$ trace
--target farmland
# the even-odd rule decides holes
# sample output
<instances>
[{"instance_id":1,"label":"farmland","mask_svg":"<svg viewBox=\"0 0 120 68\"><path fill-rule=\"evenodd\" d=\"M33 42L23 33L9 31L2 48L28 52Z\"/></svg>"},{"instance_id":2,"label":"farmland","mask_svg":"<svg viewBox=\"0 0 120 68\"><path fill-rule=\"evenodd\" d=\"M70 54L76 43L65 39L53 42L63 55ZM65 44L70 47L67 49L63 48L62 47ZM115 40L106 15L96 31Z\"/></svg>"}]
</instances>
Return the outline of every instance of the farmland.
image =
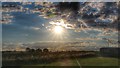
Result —
<instances>
[{"instance_id":1,"label":"farmland","mask_svg":"<svg viewBox=\"0 0 120 68\"><path fill-rule=\"evenodd\" d=\"M61 51L59 52L4 52L3 55L3 67L6 66L21 66L21 68L25 68L30 66L31 67L37 67L41 66L39 67L55 66L73 66L77 67L92 66L118 66L119 59L117 58L107 57L103 57L98 53L100 52L92 51Z\"/></svg>"},{"instance_id":2,"label":"farmland","mask_svg":"<svg viewBox=\"0 0 120 68\"><path fill-rule=\"evenodd\" d=\"M118 62L119 62L117 58L113 58L103 57L92 57L88 58L84 58L72 59L65 59L61 60L48 64L42 64L30 65L33 66L79 66L79 64L82 66L118 66ZM78 61L78 62L77 63L77 61Z\"/></svg>"}]
</instances>

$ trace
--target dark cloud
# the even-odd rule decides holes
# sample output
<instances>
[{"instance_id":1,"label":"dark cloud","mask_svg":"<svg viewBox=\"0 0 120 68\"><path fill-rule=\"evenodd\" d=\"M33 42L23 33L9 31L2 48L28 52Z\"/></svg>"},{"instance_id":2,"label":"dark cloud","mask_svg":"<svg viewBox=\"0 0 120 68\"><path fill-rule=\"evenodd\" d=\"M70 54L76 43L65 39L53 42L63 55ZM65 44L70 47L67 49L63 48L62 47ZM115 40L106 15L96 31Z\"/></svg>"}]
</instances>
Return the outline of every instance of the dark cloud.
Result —
<instances>
[{"instance_id":1,"label":"dark cloud","mask_svg":"<svg viewBox=\"0 0 120 68\"><path fill-rule=\"evenodd\" d=\"M76 11L78 11L80 7L79 2L60 2L58 6L59 7L61 11L70 10L76 13L78 12Z\"/></svg>"},{"instance_id":2,"label":"dark cloud","mask_svg":"<svg viewBox=\"0 0 120 68\"><path fill-rule=\"evenodd\" d=\"M74 12L70 15L68 16L70 17L64 16L63 19L67 19L68 23L69 21L69 19L74 21L73 23L74 24L77 22L80 23L78 24L76 24L79 28L79 25L80 24L82 23L78 21L77 20L79 19L83 20L88 26L98 28L107 28L114 29L118 30L118 26L117 28L118 22L118 8L119 10L117 2L113 2L109 3L111 2L101 3L88 3L90 2L82 4L81 4L78 2L71 2L73 3L67 2L60 2L62 3L58 3L60 4L58 5L63 16L65 13L66 15L70 12L72 11ZM96 20L98 19L99 19L97 23ZM75 22L75 19L77 21ZM67 10L69 11L66 11Z\"/></svg>"}]
</instances>

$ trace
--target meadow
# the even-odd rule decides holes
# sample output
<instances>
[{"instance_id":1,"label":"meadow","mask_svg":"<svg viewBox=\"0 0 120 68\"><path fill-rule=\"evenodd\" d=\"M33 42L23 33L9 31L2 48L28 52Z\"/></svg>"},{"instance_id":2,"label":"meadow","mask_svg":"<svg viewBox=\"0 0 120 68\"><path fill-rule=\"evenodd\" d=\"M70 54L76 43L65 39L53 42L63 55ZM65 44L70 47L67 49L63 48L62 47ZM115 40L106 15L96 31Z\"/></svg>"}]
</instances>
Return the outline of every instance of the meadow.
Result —
<instances>
[{"instance_id":1,"label":"meadow","mask_svg":"<svg viewBox=\"0 0 120 68\"><path fill-rule=\"evenodd\" d=\"M11 51L13 52L3 52L3 67L10 66L20 66L20 68L24 68L37 67L57 67L55 66L60 67L58 66L62 67L60 66L64 67L64 66L66 67L67 66L75 68L76 67L82 68L91 67L93 66L102 67L100 66L107 67L105 66L110 67L108 66L115 68L113 67L117 67L119 64L118 62L120 61L119 58L111 57L105 57L101 56L99 52L97 51L62 51L52 52L46 51L42 52L32 51L34 52L29 51L31 52L27 51L23 52Z\"/></svg>"}]
</instances>

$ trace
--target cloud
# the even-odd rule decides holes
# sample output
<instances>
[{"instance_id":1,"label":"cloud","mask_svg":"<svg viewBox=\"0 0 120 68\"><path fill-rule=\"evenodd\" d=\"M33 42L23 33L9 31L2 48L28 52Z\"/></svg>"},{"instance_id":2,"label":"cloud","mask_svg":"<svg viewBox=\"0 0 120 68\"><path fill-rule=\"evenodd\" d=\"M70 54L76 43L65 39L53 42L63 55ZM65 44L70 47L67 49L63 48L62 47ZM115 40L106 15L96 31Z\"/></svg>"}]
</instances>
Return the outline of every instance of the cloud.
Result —
<instances>
[{"instance_id":1,"label":"cloud","mask_svg":"<svg viewBox=\"0 0 120 68\"><path fill-rule=\"evenodd\" d=\"M46 31L43 29L47 29L49 30L53 28L53 27L57 25L61 26L67 30L72 30L76 31L73 33L78 33L78 36L85 37L91 37L91 38L100 36L99 37L103 36L104 37L110 35L115 32L118 31L117 26L118 22L117 21L118 16L117 8L116 3L113 3L113 5L106 6L108 5L105 5L110 3L106 3L102 2L104 3L85 3L79 6L80 7L77 13L74 12L70 10L67 10L63 12L60 12L58 8L56 7L51 8L51 9L55 8L54 13L52 14L58 14L54 16L56 17L45 19L38 14L36 13L32 13L32 11L35 11L35 5L31 4L32 3L26 5L20 4L21 7L22 5L22 10L24 10L26 11L16 11L16 10L12 12L12 11L7 13L5 13L9 15L5 15L4 13L3 17L5 21L4 22L0 21L0 23L5 24L7 25L3 25L3 30L6 29L9 33L10 34L14 37L18 37L20 32L21 33L24 35L23 33L31 33L31 38L33 34L34 35L39 36L41 35L42 37L44 33L39 33L38 31L41 30ZM49 8L45 7L43 7L44 11L44 14L47 15L46 10L47 12ZM29 8L26 10L26 7L30 7L31 6L33 7ZM83 34L79 34L79 32L83 32ZM107 12L110 10L110 11L108 14ZM49 32L45 34L48 35ZM17 35L13 35L13 34L16 34L17 32ZM36 31L37 33L38 32L37 35L36 35ZM10 32L13 31L14 29L14 32ZM53 10L50 11L53 12ZM36 37L34 36L33 36L34 38ZM81 36L84 35L86 36ZM11 10L10 8L9 10ZM12 13L10 14L8 13ZM34 30L35 32L33 32ZM114 36L116 36L115 34ZM11 25L8 25L9 24ZM7 36L7 33L6 34ZM74 35L75 37L75 34Z\"/></svg>"},{"instance_id":2,"label":"cloud","mask_svg":"<svg viewBox=\"0 0 120 68\"><path fill-rule=\"evenodd\" d=\"M100 49L98 48L105 47L106 47L108 43L106 42L108 41L104 41L99 38L94 39L94 38L91 40L96 40L94 41L89 42L91 41L85 41L85 40L89 40L91 38L82 38L84 39L83 41L75 42L55 42L51 41L45 42L40 41L42 42L36 42L22 43L3 43L3 49L1 50L18 50L16 51L25 50L27 47L35 49L39 48L42 49L47 48L51 50L51 51L66 50L96 50L96 47L98 51ZM115 44L113 45L109 45L112 46L117 47L118 45L119 44ZM79 40L81 39L79 38L78 38Z\"/></svg>"},{"instance_id":3,"label":"cloud","mask_svg":"<svg viewBox=\"0 0 120 68\"><path fill-rule=\"evenodd\" d=\"M23 51L25 47L21 44L23 43L16 43L18 44L12 43L4 43L2 44L2 48L3 52L5 50L12 50Z\"/></svg>"},{"instance_id":4,"label":"cloud","mask_svg":"<svg viewBox=\"0 0 120 68\"><path fill-rule=\"evenodd\" d=\"M36 30L40 30L40 28L38 27L30 27L30 29Z\"/></svg>"},{"instance_id":5,"label":"cloud","mask_svg":"<svg viewBox=\"0 0 120 68\"><path fill-rule=\"evenodd\" d=\"M1 17L3 18L1 19L0 20L0 24L11 24L12 20L14 17L14 16L8 13L4 14L3 12Z\"/></svg>"},{"instance_id":6,"label":"cloud","mask_svg":"<svg viewBox=\"0 0 120 68\"><path fill-rule=\"evenodd\" d=\"M91 40L95 41L96 40L103 40L100 38L76 38L76 40L77 40L81 41L80 40L82 41L89 40L87 41Z\"/></svg>"},{"instance_id":7,"label":"cloud","mask_svg":"<svg viewBox=\"0 0 120 68\"><path fill-rule=\"evenodd\" d=\"M47 18L51 20L49 23L49 24L53 26L54 25L59 25L67 29L76 29L74 30L79 32L81 30L85 30L83 31L87 30L84 28L87 28L92 29L88 27L97 28L105 28L104 25L111 25L111 27L107 26L105 27L108 28L114 29L114 27L117 29L116 25L114 25L112 26L113 23L116 19L117 21L118 16L116 15L118 14L117 10L116 6L117 7L116 3L112 5L109 5L111 7L107 7L109 6L105 4L109 4L107 3L95 3L89 2L91 3L86 3L82 4L84 6L81 6L81 4L78 3L75 4L79 4L79 5L76 6L79 7L77 11L76 9L75 11L79 13L72 12L72 10L61 12L63 11L57 11L58 13L60 12L61 14L60 15L56 15L53 21L51 18ZM25 3L22 3L18 5L23 7L19 9L26 10L26 7L28 7L28 10L26 12L32 11L36 11L33 9L36 9L32 7L36 6L30 3L23 5ZM11 23L11 20L5 20L3 23L4 24L9 24L10 21ZM66 7L66 9L69 8L67 9L72 8L70 9L74 8L73 9L75 8L75 6L71 6L70 8L68 4L68 7ZM109 11L111 8L111 12L107 15L104 13L107 13L108 9ZM48 11L48 8L46 7L44 7L44 11ZM90 19L86 17L94 18L93 21L90 21ZM35 30L39 30L39 28L32 28ZM59 10L58 7L53 7L58 10ZM85 16L86 19L82 18ZM97 15L99 17L94 17ZM64 4L63 2L64 6L65 4L67 5L67 3ZM70 4L74 4L75 3L70 3ZM100 13L104 12L103 13L103 14ZM51 5L53 4L48 4ZM44 26L47 27L49 26ZM41 3L40 5L42 5ZM10 8L9 10L11 10ZM44 14L46 14L45 12ZM9 15L8 17L10 17ZM26 15L25 17L27 17ZM2 23L2 21L0 22ZM52 7L51 8L52 10ZM27 18L26 19L27 21ZM98 26L95 26L96 25Z\"/></svg>"},{"instance_id":8,"label":"cloud","mask_svg":"<svg viewBox=\"0 0 120 68\"><path fill-rule=\"evenodd\" d=\"M75 14L75 13L71 11L67 11L61 12L61 15L59 15L53 19L48 23L52 26L54 26L59 25L67 29L72 29L76 31L76 32L85 31L87 34L88 32L86 31L91 30L102 30L100 31L104 30L111 29L113 30L111 31L118 30L117 23L118 25L117 19L118 21L118 13L117 11L118 9L116 4L118 3L112 3L114 4L107 6L109 5L106 5L110 3L106 3L102 2L104 3L87 3L82 7L79 9L78 13ZM110 10L111 9L112 9L111 13L110 11L108 15L104 13L108 13L106 12ZM85 15L85 19L84 17Z\"/></svg>"}]
</instances>

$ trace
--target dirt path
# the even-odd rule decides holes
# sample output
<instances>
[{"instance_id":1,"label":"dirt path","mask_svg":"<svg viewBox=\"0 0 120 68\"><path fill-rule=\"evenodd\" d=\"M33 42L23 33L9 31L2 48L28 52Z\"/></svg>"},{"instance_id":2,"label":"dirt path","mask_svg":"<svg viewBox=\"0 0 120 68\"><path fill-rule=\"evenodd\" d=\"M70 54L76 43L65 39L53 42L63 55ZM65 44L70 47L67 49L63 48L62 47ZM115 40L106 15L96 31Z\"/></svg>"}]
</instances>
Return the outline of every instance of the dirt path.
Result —
<instances>
[{"instance_id":1,"label":"dirt path","mask_svg":"<svg viewBox=\"0 0 120 68\"><path fill-rule=\"evenodd\" d=\"M73 66L74 65L73 61L69 59L64 59L66 60L62 60L60 63L60 66Z\"/></svg>"},{"instance_id":2,"label":"dirt path","mask_svg":"<svg viewBox=\"0 0 120 68\"><path fill-rule=\"evenodd\" d=\"M76 57L76 61L80 68L82 68L81 64L80 63L77 59Z\"/></svg>"},{"instance_id":3,"label":"dirt path","mask_svg":"<svg viewBox=\"0 0 120 68\"><path fill-rule=\"evenodd\" d=\"M78 67L82 68L81 64L80 63L76 58L75 61L77 62L73 62L73 60L69 59L64 59L66 60L61 60L63 61L59 62L60 66L80 66Z\"/></svg>"}]
</instances>

